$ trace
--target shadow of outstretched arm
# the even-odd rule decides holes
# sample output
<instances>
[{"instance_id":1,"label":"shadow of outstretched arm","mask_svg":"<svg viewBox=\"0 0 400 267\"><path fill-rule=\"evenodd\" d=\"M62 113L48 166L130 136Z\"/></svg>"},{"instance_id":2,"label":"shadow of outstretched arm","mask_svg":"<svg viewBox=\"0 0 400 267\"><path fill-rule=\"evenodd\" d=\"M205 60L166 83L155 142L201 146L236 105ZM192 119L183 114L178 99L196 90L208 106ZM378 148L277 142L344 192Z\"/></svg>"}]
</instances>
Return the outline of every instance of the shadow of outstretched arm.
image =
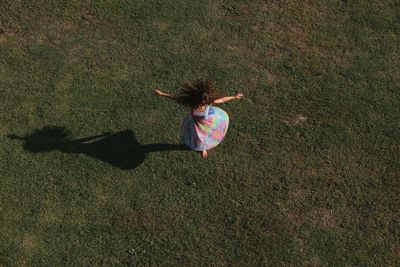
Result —
<instances>
[{"instance_id":1,"label":"shadow of outstretched arm","mask_svg":"<svg viewBox=\"0 0 400 267\"><path fill-rule=\"evenodd\" d=\"M26 138L24 137L18 136L13 134L9 134L8 136L7 134L7 137L13 140L26 140Z\"/></svg>"}]
</instances>

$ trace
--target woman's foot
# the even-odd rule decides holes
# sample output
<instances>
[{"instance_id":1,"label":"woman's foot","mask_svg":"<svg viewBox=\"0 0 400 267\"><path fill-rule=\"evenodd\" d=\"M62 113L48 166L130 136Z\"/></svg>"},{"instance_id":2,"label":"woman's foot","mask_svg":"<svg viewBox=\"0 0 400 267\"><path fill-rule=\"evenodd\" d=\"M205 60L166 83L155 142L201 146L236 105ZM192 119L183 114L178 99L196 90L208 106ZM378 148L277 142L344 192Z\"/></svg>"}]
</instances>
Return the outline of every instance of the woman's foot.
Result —
<instances>
[{"instance_id":1,"label":"woman's foot","mask_svg":"<svg viewBox=\"0 0 400 267\"><path fill-rule=\"evenodd\" d=\"M201 153L201 157L204 158L205 158L209 155L208 154L207 150L203 150Z\"/></svg>"}]
</instances>

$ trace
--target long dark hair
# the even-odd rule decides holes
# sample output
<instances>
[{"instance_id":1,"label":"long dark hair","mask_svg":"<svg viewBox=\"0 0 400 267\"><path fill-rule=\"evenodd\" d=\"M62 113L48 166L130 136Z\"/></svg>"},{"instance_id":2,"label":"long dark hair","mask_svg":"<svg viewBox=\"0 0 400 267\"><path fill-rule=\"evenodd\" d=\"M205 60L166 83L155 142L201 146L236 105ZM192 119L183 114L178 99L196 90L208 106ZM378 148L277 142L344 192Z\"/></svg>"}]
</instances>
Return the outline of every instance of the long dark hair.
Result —
<instances>
[{"instance_id":1,"label":"long dark hair","mask_svg":"<svg viewBox=\"0 0 400 267\"><path fill-rule=\"evenodd\" d=\"M214 100L218 99L220 96L216 89L210 80L198 80L192 84L187 84L183 85L181 91L181 95L176 97L177 102L185 106L187 106L193 109L203 105L208 105L212 104Z\"/></svg>"}]
</instances>

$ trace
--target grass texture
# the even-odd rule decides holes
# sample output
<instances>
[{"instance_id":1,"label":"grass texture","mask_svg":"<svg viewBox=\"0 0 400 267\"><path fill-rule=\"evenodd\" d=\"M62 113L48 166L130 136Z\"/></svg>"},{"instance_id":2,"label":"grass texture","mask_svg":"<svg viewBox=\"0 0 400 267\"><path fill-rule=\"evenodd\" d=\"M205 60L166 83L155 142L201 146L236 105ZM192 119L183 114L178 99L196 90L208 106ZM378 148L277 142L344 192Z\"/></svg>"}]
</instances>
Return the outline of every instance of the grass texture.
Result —
<instances>
[{"instance_id":1,"label":"grass texture","mask_svg":"<svg viewBox=\"0 0 400 267\"><path fill-rule=\"evenodd\" d=\"M396 0L285 0L202 0L22 1L0 0L0 266L400 266L400 143L400 3ZM230 128L224 141L203 160L197 153L177 149L179 124L189 111L167 100L155 97L152 90L155 86L176 94L182 84L199 78L211 79L225 96L243 92L245 99L220 105L230 116Z\"/></svg>"}]
</instances>

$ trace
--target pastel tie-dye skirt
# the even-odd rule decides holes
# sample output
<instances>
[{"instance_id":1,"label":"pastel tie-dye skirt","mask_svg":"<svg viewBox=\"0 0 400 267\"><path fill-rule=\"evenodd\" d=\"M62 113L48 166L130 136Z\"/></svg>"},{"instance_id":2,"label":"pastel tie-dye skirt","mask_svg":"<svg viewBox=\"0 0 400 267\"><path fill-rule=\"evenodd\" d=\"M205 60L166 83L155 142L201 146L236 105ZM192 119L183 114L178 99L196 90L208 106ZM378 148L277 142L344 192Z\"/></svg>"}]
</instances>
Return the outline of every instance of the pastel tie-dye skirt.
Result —
<instances>
[{"instance_id":1,"label":"pastel tie-dye skirt","mask_svg":"<svg viewBox=\"0 0 400 267\"><path fill-rule=\"evenodd\" d=\"M180 132L180 139L182 143L183 143L192 150L198 151L202 151L210 149L216 146L223 141L224 138L228 129L229 121L229 117L227 113L223 110L217 107L213 106L206 106L205 111L203 112L194 112L186 117L183 121L181 125Z\"/></svg>"}]
</instances>

